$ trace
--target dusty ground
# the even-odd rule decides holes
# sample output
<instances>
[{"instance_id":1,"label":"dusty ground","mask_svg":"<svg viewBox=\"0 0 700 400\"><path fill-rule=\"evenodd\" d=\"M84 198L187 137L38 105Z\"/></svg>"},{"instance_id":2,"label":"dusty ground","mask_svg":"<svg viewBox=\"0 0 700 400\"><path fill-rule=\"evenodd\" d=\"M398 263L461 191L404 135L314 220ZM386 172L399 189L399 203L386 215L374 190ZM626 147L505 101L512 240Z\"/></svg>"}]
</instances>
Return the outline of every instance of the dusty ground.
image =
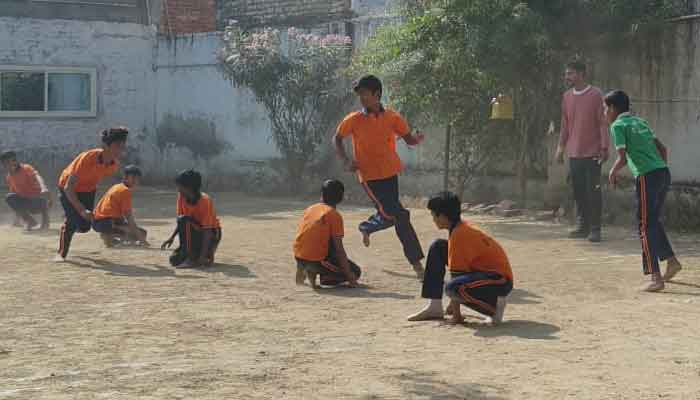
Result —
<instances>
[{"instance_id":1,"label":"dusty ground","mask_svg":"<svg viewBox=\"0 0 700 400\"><path fill-rule=\"evenodd\" d=\"M77 236L69 264L50 264L57 241L55 230L47 234L27 234L5 226L0 229L0 398L23 399L484 399L700 399L700 271L696 237L672 235L675 246L688 268L664 294L641 294L635 291L641 280L638 244L631 230L608 230L606 243L599 245L561 239L566 227L523 221L474 218L500 239L511 255L517 280L504 325L493 329L472 318L469 325L456 327L437 322L409 323L404 318L421 306L417 285L405 263L393 232L378 234L371 249L364 249L354 228L370 210L345 207L348 252L364 269L365 288L314 291L294 286L290 246L303 202L255 199L233 194L215 194L225 230L216 268L205 270L172 270L160 250L104 250L95 233ZM136 200L137 212L155 242L161 242L172 230L174 194L150 191ZM425 247L437 236L427 212L413 210L414 223Z\"/></svg>"}]
</instances>

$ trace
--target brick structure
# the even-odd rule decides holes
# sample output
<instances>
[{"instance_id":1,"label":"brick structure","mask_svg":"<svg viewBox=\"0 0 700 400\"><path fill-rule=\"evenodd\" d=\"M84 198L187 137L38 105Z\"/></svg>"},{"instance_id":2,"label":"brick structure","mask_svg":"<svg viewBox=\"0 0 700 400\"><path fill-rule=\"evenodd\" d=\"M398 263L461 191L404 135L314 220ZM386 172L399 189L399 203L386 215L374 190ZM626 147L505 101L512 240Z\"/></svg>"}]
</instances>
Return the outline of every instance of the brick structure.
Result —
<instances>
[{"instance_id":1,"label":"brick structure","mask_svg":"<svg viewBox=\"0 0 700 400\"><path fill-rule=\"evenodd\" d=\"M163 0L160 28L160 33L173 35L206 32L214 32L217 28L217 11L216 0Z\"/></svg>"},{"instance_id":2,"label":"brick structure","mask_svg":"<svg viewBox=\"0 0 700 400\"><path fill-rule=\"evenodd\" d=\"M351 0L219 0L219 23L221 28L230 19L237 20L241 25L250 27L266 25L288 25L302 26L315 25L335 21L339 21L352 16Z\"/></svg>"}]
</instances>

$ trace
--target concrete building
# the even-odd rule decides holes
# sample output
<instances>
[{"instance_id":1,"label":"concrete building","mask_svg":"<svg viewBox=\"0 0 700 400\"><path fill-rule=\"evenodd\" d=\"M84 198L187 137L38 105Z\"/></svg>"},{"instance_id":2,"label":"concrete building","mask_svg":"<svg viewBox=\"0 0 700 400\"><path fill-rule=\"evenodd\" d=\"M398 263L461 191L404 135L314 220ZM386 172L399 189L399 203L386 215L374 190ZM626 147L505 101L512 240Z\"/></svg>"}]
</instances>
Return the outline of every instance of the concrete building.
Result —
<instances>
[{"instance_id":1,"label":"concrete building","mask_svg":"<svg viewBox=\"0 0 700 400\"><path fill-rule=\"evenodd\" d=\"M330 32L353 35L357 24L363 41L370 32L368 19L357 19L354 9L381 16L385 0L314 0L301 2L296 0L68 0L7 0L0 12L0 149L13 149L43 170L46 175L55 175L81 150L98 144L97 131L112 125L126 125L132 130L129 158L143 166L152 181L168 180L175 170L194 165L227 182L244 175L278 155L270 137L270 125L265 113L246 89L236 89L221 74L217 65L217 53L221 46L222 29L230 18L251 28L268 25L312 27Z\"/></svg>"}]
</instances>

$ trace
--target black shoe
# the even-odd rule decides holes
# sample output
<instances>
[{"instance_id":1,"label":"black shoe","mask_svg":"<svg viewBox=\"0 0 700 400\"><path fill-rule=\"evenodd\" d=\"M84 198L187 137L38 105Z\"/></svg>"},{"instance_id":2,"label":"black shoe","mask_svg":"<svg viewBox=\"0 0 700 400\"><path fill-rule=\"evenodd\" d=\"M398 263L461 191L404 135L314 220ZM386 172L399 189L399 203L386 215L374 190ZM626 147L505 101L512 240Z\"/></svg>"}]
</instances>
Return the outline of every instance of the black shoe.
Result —
<instances>
[{"instance_id":1,"label":"black shoe","mask_svg":"<svg viewBox=\"0 0 700 400\"><path fill-rule=\"evenodd\" d=\"M588 240L593 243L600 243L601 241L601 232L598 230L593 230L588 237Z\"/></svg>"},{"instance_id":2,"label":"black shoe","mask_svg":"<svg viewBox=\"0 0 700 400\"><path fill-rule=\"evenodd\" d=\"M590 233L591 232L587 229L581 228L577 228L576 230L570 231L568 237L574 239L584 239L588 237Z\"/></svg>"}]
</instances>

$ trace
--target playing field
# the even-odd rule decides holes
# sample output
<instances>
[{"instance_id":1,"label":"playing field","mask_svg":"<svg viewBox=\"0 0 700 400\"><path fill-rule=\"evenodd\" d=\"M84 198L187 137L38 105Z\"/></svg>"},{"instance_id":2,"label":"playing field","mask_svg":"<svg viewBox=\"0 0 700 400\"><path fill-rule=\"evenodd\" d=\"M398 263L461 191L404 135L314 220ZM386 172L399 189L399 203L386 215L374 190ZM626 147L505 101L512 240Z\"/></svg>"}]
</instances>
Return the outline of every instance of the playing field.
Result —
<instances>
[{"instance_id":1,"label":"playing field","mask_svg":"<svg viewBox=\"0 0 700 400\"><path fill-rule=\"evenodd\" d=\"M564 239L565 226L485 217L473 218L499 238L510 255L517 282L502 327L489 327L473 316L465 327L436 322L409 323L404 318L424 304L418 297L419 286L405 262L393 230L373 236L373 247L365 249L355 227L370 211L344 206L348 254L364 268L363 288L314 291L294 284L295 265L290 248L304 202L244 197L237 194L213 193L224 228L216 266L205 270L175 270L167 265L167 253L159 250L104 250L96 233L76 236L69 264L50 263L57 243L57 223L51 232L30 234L3 225L0 235L0 399L450 399L700 399L700 279L698 237L671 235L686 270L661 294L640 294L636 290L641 281L639 245L631 229L607 230L608 242L598 245ZM149 191L136 196L136 212L155 245L167 237L173 228L175 197L172 192ZM425 249L437 235L428 212L412 209L414 223Z\"/></svg>"}]
</instances>

